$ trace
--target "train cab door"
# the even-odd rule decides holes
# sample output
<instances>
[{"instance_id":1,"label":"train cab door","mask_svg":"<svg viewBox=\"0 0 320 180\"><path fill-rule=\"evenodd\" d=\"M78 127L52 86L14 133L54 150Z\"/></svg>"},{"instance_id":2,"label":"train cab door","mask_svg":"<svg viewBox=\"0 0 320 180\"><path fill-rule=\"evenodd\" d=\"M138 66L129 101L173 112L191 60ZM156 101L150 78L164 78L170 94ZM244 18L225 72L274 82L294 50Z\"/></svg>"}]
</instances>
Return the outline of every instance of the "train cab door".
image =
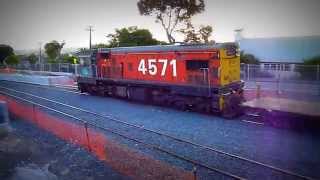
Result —
<instances>
[{"instance_id":1,"label":"train cab door","mask_svg":"<svg viewBox=\"0 0 320 180\"><path fill-rule=\"evenodd\" d=\"M109 76L108 68L110 63L110 56L109 52L101 52L99 58L100 56L100 69L101 67L100 73L101 71L100 76L102 78L108 78Z\"/></svg>"},{"instance_id":2,"label":"train cab door","mask_svg":"<svg viewBox=\"0 0 320 180\"><path fill-rule=\"evenodd\" d=\"M104 63L101 67L101 78L103 78L107 76L107 72L106 74L107 70L106 72L106 66Z\"/></svg>"},{"instance_id":3,"label":"train cab door","mask_svg":"<svg viewBox=\"0 0 320 180\"><path fill-rule=\"evenodd\" d=\"M124 77L124 64L122 61L120 64L120 78L123 79Z\"/></svg>"}]
</instances>

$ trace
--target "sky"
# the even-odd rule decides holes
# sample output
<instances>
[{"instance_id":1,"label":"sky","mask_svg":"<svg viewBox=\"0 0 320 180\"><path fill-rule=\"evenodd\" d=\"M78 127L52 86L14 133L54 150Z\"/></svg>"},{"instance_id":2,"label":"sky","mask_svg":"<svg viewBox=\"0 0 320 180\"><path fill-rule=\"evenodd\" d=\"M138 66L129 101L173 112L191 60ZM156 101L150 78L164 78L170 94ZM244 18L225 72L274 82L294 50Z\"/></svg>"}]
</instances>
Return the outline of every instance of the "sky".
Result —
<instances>
[{"instance_id":1,"label":"sky","mask_svg":"<svg viewBox=\"0 0 320 180\"><path fill-rule=\"evenodd\" d=\"M34 49L38 48L40 43L44 44L52 40L65 41L66 43L65 48L89 47L89 32L85 29L90 25L94 26L93 38L92 40L93 44L100 43L107 43L108 39L106 35L113 32L117 28L132 26L136 26L149 29L156 39L167 41L165 33L160 24L156 23L154 17L141 16L138 11L136 4L138 0L0 0L0 44L9 44L15 49ZM320 35L320 0L205 0L205 12L195 16L192 19L193 24L197 26L204 25L211 25L213 28L213 39L219 42L234 41L234 29L244 28L243 35L248 38L263 37L303 36ZM175 35L178 41L182 41L184 37L180 34Z\"/></svg>"}]
</instances>

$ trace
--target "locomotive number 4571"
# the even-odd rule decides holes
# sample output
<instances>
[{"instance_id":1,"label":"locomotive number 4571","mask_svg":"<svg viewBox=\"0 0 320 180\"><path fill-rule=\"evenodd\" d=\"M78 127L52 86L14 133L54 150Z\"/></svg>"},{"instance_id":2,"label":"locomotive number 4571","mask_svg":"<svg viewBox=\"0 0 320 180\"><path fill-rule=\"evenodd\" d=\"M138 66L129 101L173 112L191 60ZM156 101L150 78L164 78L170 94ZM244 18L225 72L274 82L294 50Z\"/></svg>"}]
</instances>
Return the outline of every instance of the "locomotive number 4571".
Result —
<instances>
[{"instance_id":1,"label":"locomotive number 4571","mask_svg":"<svg viewBox=\"0 0 320 180\"><path fill-rule=\"evenodd\" d=\"M162 70L160 67L159 69L161 69L161 76L165 76L167 68L169 68L171 68L172 76L176 77L177 75L177 64L175 59L170 60L164 59L149 59L147 60L141 59L138 67L138 71L143 73L141 74L145 75L147 74L147 73L153 76L157 75L158 73L158 71L159 64L162 64ZM169 67L168 66L168 60L169 62ZM147 65L146 67L146 63L147 61Z\"/></svg>"}]
</instances>

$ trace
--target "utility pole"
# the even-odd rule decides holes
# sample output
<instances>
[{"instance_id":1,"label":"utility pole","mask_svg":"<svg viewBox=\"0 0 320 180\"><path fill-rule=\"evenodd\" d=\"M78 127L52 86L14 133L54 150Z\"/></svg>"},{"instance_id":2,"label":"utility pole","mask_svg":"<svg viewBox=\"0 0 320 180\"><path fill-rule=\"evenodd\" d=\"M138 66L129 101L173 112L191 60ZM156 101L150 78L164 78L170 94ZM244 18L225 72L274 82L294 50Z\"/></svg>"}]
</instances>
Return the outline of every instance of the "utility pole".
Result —
<instances>
[{"instance_id":1,"label":"utility pole","mask_svg":"<svg viewBox=\"0 0 320 180\"><path fill-rule=\"evenodd\" d=\"M91 26L87 26L89 27L85 30L89 31L89 48L91 51L92 45L92 32L94 31L93 26L89 25Z\"/></svg>"},{"instance_id":2,"label":"utility pole","mask_svg":"<svg viewBox=\"0 0 320 180\"><path fill-rule=\"evenodd\" d=\"M39 67L39 71L41 71L41 63L42 49L42 42L39 42L39 61L38 59Z\"/></svg>"}]
</instances>

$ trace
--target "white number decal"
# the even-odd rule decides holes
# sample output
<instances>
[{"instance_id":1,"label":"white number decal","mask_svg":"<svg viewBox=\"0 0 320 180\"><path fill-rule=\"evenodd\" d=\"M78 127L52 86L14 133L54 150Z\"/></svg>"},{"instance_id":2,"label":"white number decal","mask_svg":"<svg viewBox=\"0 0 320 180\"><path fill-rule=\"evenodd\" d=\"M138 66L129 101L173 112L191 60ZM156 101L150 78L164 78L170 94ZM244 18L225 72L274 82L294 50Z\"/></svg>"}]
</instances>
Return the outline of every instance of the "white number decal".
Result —
<instances>
[{"instance_id":1,"label":"white number decal","mask_svg":"<svg viewBox=\"0 0 320 180\"><path fill-rule=\"evenodd\" d=\"M146 60L142 59L141 60L138 67L138 71L139 71L143 73L145 76L145 74L147 70L145 66L145 61Z\"/></svg>"},{"instance_id":2,"label":"white number decal","mask_svg":"<svg viewBox=\"0 0 320 180\"><path fill-rule=\"evenodd\" d=\"M157 73L157 67L155 63L156 63L156 59L150 59L148 60L148 64L149 74L152 75L156 75Z\"/></svg>"},{"instance_id":3,"label":"white number decal","mask_svg":"<svg viewBox=\"0 0 320 180\"><path fill-rule=\"evenodd\" d=\"M174 58L170 63L171 67L172 65L173 71L174 72L172 72L174 77L178 76L177 75L177 71L176 66L177 66L176 64L176 60Z\"/></svg>"},{"instance_id":4,"label":"white number decal","mask_svg":"<svg viewBox=\"0 0 320 180\"><path fill-rule=\"evenodd\" d=\"M165 59L159 59L159 62L163 64L161 74L161 76L165 76L165 74L167 66L167 61L169 60Z\"/></svg>"},{"instance_id":5,"label":"white number decal","mask_svg":"<svg viewBox=\"0 0 320 180\"><path fill-rule=\"evenodd\" d=\"M157 66L157 62L162 63L162 65L161 76L165 76L167 67L168 65L168 60L166 59L159 59L158 61L155 59L151 59L147 60L148 62L148 68L146 68L146 63L144 59L141 59L141 60L138 67L138 71L141 72L142 72L143 75L145 75L147 71L150 75L156 75L158 71ZM175 78L177 75L177 64L175 59L174 59L169 62L170 66L172 66L172 74Z\"/></svg>"}]
</instances>

